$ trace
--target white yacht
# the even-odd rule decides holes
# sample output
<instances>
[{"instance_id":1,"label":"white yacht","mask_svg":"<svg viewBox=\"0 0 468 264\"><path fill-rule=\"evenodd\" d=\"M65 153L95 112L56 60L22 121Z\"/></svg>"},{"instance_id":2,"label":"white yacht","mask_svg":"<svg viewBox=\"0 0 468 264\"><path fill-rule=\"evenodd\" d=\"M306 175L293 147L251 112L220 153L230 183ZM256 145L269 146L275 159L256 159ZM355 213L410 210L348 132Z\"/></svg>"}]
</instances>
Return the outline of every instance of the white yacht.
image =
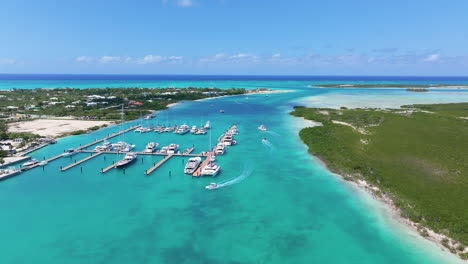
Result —
<instances>
[{"instance_id":1,"label":"white yacht","mask_svg":"<svg viewBox=\"0 0 468 264\"><path fill-rule=\"evenodd\" d=\"M151 142L149 143L148 143L144 151L142 152L147 153L151 153L155 152L159 144L157 143Z\"/></svg>"},{"instance_id":2,"label":"white yacht","mask_svg":"<svg viewBox=\"0 0 468 264\"><path fill-rule=\"evenodd\" d=\"M181 125L175 132L177 134L183 135L184 134L188 133L190 131L190 127L189 126L184 124L185 125Z\"/></svg>"},{"instance_id":3,"label":"white yacht","mask_svg":"<svg viewBox=\"0 0 468 264\"><path fill-rule=\"evenodd\" d=\"M211 128L210 121L207 121L205 125L202 127L205 129L210 129Z\"/></svg>"},{"instance_id":4,"label":"white yacht","mask_svg":"<svg viewBox=\"0 0 468 264\"><path fill-rule=\"evenodd\" d=\"M47 165L48 162L45 160L40 162L39 161L38 166L43 166Z\"/></svg>"},{"instance_id":5,"label":"white yacht","mask_svg":"<svg viewBox=\"0 0 468 264\"><path fill-rule=\"evenodd\" d=\"M195 133L198 131L196 126L195 125L193 126L192 127L190 131L190 132L194 134Z\"/></svg>"},{"instance_id":6,"label":"white yacht","mask_svg":"<svg viewBox=\"0 0 468 264\"><path fill-rule=\"evenodd\" d=\"M261 125L257 128L262 131L266 131L267 130L265 126L263 125Z\"/></svg>"},{"instance_id":7,"label":"white yacht","mask_svg":"<svg viewBox=\"0 0 468 264\"><path fill-rule=\"evenodd\" d=\"M161 147L163 148L158 152L162 154L167 154L168 150L168 148L166 145L165 147Z\"/></svg>"},{"instance_id":8,"label":"white yacht","mask_svg":"<svg viewBox=\"0 0 468 264\"><path fill-rule=\"evenodd\" d=\"M201 162L201 158L199 157L194 157L189 159L185 167L184 172L186 174L193 174L198 167L199 167Z\"/></svg>"},{"instance_id":9,"label":"white yacht","mask_svg":"<svg viewBox=\"0 0 468 264\"><path fill-rule=\"evenodd\" d=\"M24 163L21 167L21 169L29 169L33 166L39 163L40 162L36 159L32 159Z\"/></svg>"},{"instance_id":10,"label":"white yacht","mask_svg":"<svg viewBox=\"0 0 468 264\"><path fill-rule=\"evenodd\" d=\"M226 149L224 144L221 144L221 143L217 145L215 150L215 154L218 155L222 155L224 154Z\"/></svg>"},{"instance_id":11,"label":"white yacht","mask_svg":"<svg viewBox=\"0 0 468 264\"><path fill-rule=\"evenodd\" d=\"M210 183L210 184L205 187L205 188L210 190L218 188L218 185L215 183Z\"/></svg>"},{"instance_id":12,"label":"white yacht","mask_svg":"<svg viewBox=\"0 0 468 264\"><path fill-rule=\"evenodd\" d=\"M224 136L221 143L222 143L227 146L231 146L236 144L237 143L234 139L233 141L233 137L231 135L228 135Z\"/></svg>"},{"instance_id":13,"label":"white yacht","mask_svg":"<svg viewBox=\"0 0 468 264\"><path fill-rule=\"evenodd\" d=\"M115 167L117 168L125 166L132 162L136 160L137 156L137 154L135 153L127 153L123 159L117 162Z\"/></svg>"},{"instance_id":14,"label":"white yacht","mask_svg":"<svg viewBox=\"0 0 468 264\"><path fill-rule=\"evenodd\" d=\"M128 152L132 151L135 147L135 145L128 144L127 143L121 151L124 152Z\"/></svg>"},{"instance_id":15,"label":"white yacht","mask_svg":"<svg viewBox=\"0 0 468 264\"><path fill-rule=\"evenodd\" d=\"M178 152L179 146L179 145L174 144L170 144L167 151L167 154L176 154Z\"/></svg>"},{"instance_id":16,"label":"white yacht","mask_svg":"<svg viewBox=\"0 0 468 264\"><path fill-rule=\"evenodd\" d=\"M96 146L94 150L97 151L107 151L111 149L112 148L112 144L110 142L106 142L102 145L98 146Z\"/></svg>"},{"instance_id":17,"label":"white yacht","mask_svg":"<svg viewBox=\"0 0 468 264\"><path fill-rule=\"evenodd\" d=\"M77 153L78 152L74 149L70 149L68 150L61 155L64 157L71 156Z\"/></svg>"},{"instance_id":18,"label":"white yacht","mask_svg":"<svg viewBox=\"0 0 468 264\"><path fill-rule=\"evenodd\" d=\"M201 175L206 176L213 176L213 177L217 175L218 174L220 170L220 166L219 166L215 164L217 163L213 162L211 163L210 163L202 169L201 174Z\"/></svg>"},{"instance_id":19,"label":"white yacht","mask_svg":"<svg viewBox=\"0 0 468 264\"><path fill-rule=\"evenodd\" d=\"M200 128L202 129L198 129L195 133L195 135L205 135L207 133L205 128Z\"/></svg>"}]
</instances>

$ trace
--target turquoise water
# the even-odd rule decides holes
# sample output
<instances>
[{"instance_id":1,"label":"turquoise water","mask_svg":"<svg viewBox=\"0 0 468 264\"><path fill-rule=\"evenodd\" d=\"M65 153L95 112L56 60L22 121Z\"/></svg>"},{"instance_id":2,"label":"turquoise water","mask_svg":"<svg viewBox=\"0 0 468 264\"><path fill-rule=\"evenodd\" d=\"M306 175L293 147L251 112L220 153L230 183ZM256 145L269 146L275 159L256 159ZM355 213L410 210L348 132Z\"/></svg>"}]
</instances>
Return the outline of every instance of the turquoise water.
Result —
<instances>
[{"instance_id":1,"label":"turquoise water","mask_svg":"<svg viewBox=\"0 0 468 264\"><path fill-rule=\"evenodd\" d=\"M186 160L180 157L174 157L148 177L144 172L162 157L143 157L123 171L115 169L103 174L98 171L119 157L112 155L102 155L83 164L65 172L58 169L90 154L81 154L51 162L44 169L37 168L0 183L0 249L0 263L441 263L459 262L454 257L402 227L381 209L366 195L358 192L330 173L309 155L296 134L300 121L286 114L298 101L308 105L311 96L324 96L328 103L343 91L304 88L304 83L290 85L274 82L246 82L252 86L263 87L272 86L284 89L302 87L296 93L228 97L196 102L185 102L169 110L160 112L152 123L184 123L198 125L209 119L213 125L212 136L213 143L231 124L237 124L240 132L236 139L239 145L230 147L227 154L217 159L223 170L219 177L195 179L183 174L182 165ZM201 136L147 133L141 134L130 132L112 141L124 140L137 145L137 150L141 150L150 140L164 145L179 143L183 149L194 146L198 152L208 149L210 135ZM57 143L32 154L39 159L55 155L70 147L75 147L118 130L116 126L90 134L65 138ZM211 182L229 182L228 186L209 192L203 187ZM397 91L382 91L383 95L389 93L394 99L414 95ZM454 101L468 98L447 94L445 99ZM368 96L368 91L355 90L354 95ZM256 128L263 123L270 131L261 132ZM126 127L143 121L134 121L125 124ZM262 143L262 138L268 138L269 144ZM225 114L219 113L219 109L225 109ZM429 92L421 96L432 96Z\"/></svg>"}]
</instances>

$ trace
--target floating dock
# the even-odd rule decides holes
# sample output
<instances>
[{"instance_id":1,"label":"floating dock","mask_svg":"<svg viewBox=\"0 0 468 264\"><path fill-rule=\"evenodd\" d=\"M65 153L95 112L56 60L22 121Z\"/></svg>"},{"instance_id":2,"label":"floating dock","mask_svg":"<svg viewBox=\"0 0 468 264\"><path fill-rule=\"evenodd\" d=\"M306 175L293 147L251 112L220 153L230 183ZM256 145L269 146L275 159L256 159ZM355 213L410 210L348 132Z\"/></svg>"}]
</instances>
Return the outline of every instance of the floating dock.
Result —
<instances>
[{"instance_id":1,"label":"floating dock","mask_svg":"<svg viewBox=\"0 0 468 264\"><path fill-rule=\"evenodd\" d=\"M61 171L64 171L69 169L84 162L93 158L102 154L103 154L102 152L98 152L90 156L79 161L69 165L61 169Z\"/></svg>"},{"instance_id":2,"label":"floating dock","mask_svg":"<svg viewBox=\"0 0 468 264\"><path fill-rule=\"evenodd\" d=\"M148 175L158 168L160 166L163 164L173 156L174 156L174 154L170 154L168 155L162 160L149 169L143 174Z\"/></svg>"}]
</instances>

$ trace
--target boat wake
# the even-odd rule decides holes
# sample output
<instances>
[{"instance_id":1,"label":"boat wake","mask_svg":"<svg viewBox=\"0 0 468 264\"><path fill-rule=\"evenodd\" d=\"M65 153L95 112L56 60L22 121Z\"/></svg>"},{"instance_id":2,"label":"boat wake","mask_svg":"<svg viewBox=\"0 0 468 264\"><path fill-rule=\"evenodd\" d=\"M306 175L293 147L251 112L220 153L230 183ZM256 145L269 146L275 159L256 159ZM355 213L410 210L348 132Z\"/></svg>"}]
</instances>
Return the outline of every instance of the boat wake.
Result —
<instances>
[{"instance_id":1,"label":"boat wake","mask_svg":"<svg viewBox=\"0 0 468 264\"><path fill-rule=\"evenodd\" d=\"M253 171L249 166L248 168L244 168L244 169L241 174L237 177L217 184L216 189L220 188L225 187L236 184L242 181L251 175Z\"/></svg>"},{"instance_id":2,"label":"boat wake","mask_svg":"<svg viewBox=\"0 0 468 264\"><path fill-rule=\"evenodd\" d=\"M272 151L275 149L274 145L267 140L268 139L263 139L262 142L263 146L271 152Z\"/></svg>"},{"instance_id":3,"label":"boat wake","mask_svg":"<svg viewBox=\"0 0 468 264\"><path fill-rule=\"evenodd\" d=\"M273 131L268 130L264 132L275 136L280 136L280 134Z\"/></svg>"}]
</instances>

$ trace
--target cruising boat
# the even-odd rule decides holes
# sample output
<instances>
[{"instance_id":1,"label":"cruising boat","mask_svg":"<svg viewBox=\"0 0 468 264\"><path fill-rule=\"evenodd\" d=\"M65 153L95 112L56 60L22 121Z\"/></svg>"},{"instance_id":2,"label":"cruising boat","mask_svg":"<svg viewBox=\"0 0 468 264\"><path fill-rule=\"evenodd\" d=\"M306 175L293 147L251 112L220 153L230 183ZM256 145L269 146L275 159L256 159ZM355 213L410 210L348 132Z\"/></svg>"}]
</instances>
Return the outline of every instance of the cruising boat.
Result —
<instances>
[{"instance_id":1,"label":"cruising boat","mask_svg":"<svg viewBox=\"0 0 468 264\"><path fill-rule=\"evenodd\" d=\"M219 173L221 167L215 164L217 163L213 162L211 163L210 163L202 169L201 174L201 175L206 176L210 176L214 177L215 176Z\"/></svg>"},{"instance_id":2,"label":"cruising boat","mask_svg":"<svg viewBox=\"0 0 468 264\"><path fill-rule=\"evenodd\" d=\"M146 153L151 153L155 152L159 144L157 143L152 142L148 143L148 144L143 152Z\"/></svg>"},{"instance_id":3,"label":"cruising boat","mask_svg":"<svg viewBox=\"0 0 468 264\"><path fill-rule=\"evenodd\" d=\"M137 154L135 153L127 153L123 159L117 162L115 167L117 168L125 166L132 162L136 160L137 156Z\"/></svg>"},{"instance_id":4,"label":"cruising boat","mask_svg":"<svg viewBox=\"0 0 468 264\"><path fill-rule=\"evenodd\" d=\"M107 151L111 149L112 148L112 144L110 142L106 142L102 145L98 146L96 146L94 150L97 151L101 151L99 152L106 151Z\"/></svg>"},{"instance_id":5,"label":"cruising boat","mask_svg":"<svg viewBox=\"0 0 468 264\"><path fill-rule=\"evenodd\" d=\"M129 152L135 148L135 145L128 144L127 143L121 151L124 152Z\"/></svg>"},{"instance_id":6,"label":"cruising boat","mask_svg":"<svg viewBox=\"0 0 468 264\"><path fill-rule=\"evenodd\" d=\"M207 121L205 125L202 127L205 129L210 129L211 128L210 121Z\"/></svg>"},{"instance_id":7,"label":"cruising boat","mask_svg":"<svg viewBox=\"0 0 468 264\"><path fill-rule=\"evenodd\" d=\"M264 143L268 142L269 141L265 138L263 138L262 141Z\"/></svg>"},{"instance_id":8,"label":"cruising boat","mask_svg":"<svg viewBox=\"0 0 468 264\"><path fill-rule=\"evenodd\" d=\"M262 131L266 131L267 130L265 126L263 125L261 125L257 128Z\"/></svg>"},{"instance_id":9,"label":"cruising boat","mask_svg":"<svg viewBox=\"0 0 468 264\"><path fill-rule=\"evenodd\" d=\"M226 135L224 138L223 136L222 143L227 146L235 145L237 143L234 139L233 141L233 137L230 135Z\"/></svg>"},{"instance_id":10,"label":"cruising boat","mask_svg":"<svg viewBox=\"0 0 468 264\"><path fill-rule=\"evenodd\" d=\"M198 131L195 125L193 126L192 127L190 131L190 132L194 134L195 133Z\"/></svg>"},{"instance_id":11,"label":"cruising boat","mask_svg":"<svg viewBox=\"0 0 468 264\"><path fill-rule=\"evenodd\" d=\"M146 128L142 127L139 127L133 131L137 132L135 133L142 133L142 131Z\"/></svg>"},{"instance_id":12,"label":"cruising boat","mask_svg":"<svg viewBox=\"0 0 468 264\"><path fill-rule=\"evenodd\" d=\"M185 125L181 125L175 132L177 134L183 135L184 134L188 133L190 131L190 127L189 126L184 124Z\"/></svg>"},{"instance_id":13,"label":"cruising boat","mask_svg":"<svg viewBox=\"0 0 468 264\"><path fill-rule=\"evenodd\" d=\"M207 133L205 129L206 128L202 128L198 130L193 134L198 135L205 135Z\"/></svg>"},{"instance_id":14,"label":"cruising boat","mask_svg":"<svg viewBox=\"0 0 468 264\"><path fill-rule=\"evenodd\" d=\"M178 152L179 145L174 144L170 144L167 151L167 154L174 154Z\"/></svg>"},{"instance_id":15,"label":"cruising boat","mask_svg":"<svg viewBox=\"0 0 468 264\"><path fill-rule=\"evenodd\" d=\"M205 188L210 190L215 189L219 186L215 183L210 183L210 184L205 187Z\"/></svg>"},{"instance_id":16,"label":"cruising boat","mask_svg":"<svg viewBox=\"0 0 468 264\"><path fill-rule=\"evenodd\" d=\"M39 163L40 162L36 159L32 159L28 161L21 166L21 169L26 170L24 169L29 169L33 166Z\"/></svg>"},{"instance_id":17,"label":"cruising boat","mask_svg":"<svg viewBox=\"0 0 468 264\"><path fill-rule=\"evenodd\" d=\"M68 150L61 155L64 157L71 156L77 153L78 152L74 150L76 149L70 149Z\"/></svg>"},{"instance_id":18,"label":"cruising boat","mask_svg":"<svg viewBox=\"0 0 468 264\"><path fill-rule=\"evenodd\" d=\"M220 144L222 143L218 144L215 150L216 155L222 155L224 154L226 149L224 144Z\"/></svg>"},{"instance_id":19,"label":"cruising boat","mask_svg":"<svg viewBox=\"0 0 468 264\"><path fill-rule=\"evenodd\" d=\"M168 150L168 147L166 146L162 148L159 152L159 153L163 154L167 154Z\"/></svg>"},{"instance_id":20,"label":"cruising boat","mask_svg":"<svg viewBox=\"0 0 468 264\"><path fill-rule=\"evenodd\" d=\"M194 157L189 159L185 167L184 172L186 174L193 174L198 167L199 167L201 162L201 158L199 157Z\"/></svg>"}]
</instances>

